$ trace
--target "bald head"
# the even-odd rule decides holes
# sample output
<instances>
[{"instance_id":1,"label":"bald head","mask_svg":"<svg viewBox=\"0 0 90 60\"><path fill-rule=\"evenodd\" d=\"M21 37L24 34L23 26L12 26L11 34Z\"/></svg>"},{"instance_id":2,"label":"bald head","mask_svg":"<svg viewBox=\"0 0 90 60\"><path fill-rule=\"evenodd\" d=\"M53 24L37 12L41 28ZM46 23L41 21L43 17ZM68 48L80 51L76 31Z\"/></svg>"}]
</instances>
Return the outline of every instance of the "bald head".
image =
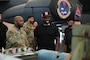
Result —
<instances>
[{"instance_id":1,"label":"bald head","mask_svg":"<svg viewBox=\"0 0 90 60\"><path fill-rule=\"evenodd\" d=\"M21 16L16 16L14 19L14 21L23 20L23 17Z\"/></svg>"},{"instance_id":2,"label":"bald head","mask_svg":"<svg viewBox=\"0 0 90 60\"><path fill-rule=\"evenodd\" d=\"M17 16L14 18L14 22L15 26L19 28L23 26L24 22L24 20L22 16Z\"/></svg>"}]
</instances>

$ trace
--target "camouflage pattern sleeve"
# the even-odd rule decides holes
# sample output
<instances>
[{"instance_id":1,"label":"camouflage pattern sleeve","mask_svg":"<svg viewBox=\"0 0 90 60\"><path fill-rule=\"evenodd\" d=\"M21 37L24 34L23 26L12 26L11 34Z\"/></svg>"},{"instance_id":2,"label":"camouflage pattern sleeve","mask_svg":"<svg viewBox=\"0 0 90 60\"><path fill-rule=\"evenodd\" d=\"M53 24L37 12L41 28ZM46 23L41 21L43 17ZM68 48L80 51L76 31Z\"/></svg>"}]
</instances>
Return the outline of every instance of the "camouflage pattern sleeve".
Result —
<instances>
[{"instance_id":1,"label":"camouflage pattern sleeve","mask_svg":"<svg viewBox=\"0 0 90 60\"><path fill-rule=\"evenodd\" d=\"M27 47L28 46L29 48L29 43L27 39L25 39L25 43Z\"/></svg>"},{"instance_id":2,"label":"camouflage pattern sleeve","mask_svg":"<svg viewBox=\"0 0 90 60\"><path fill-rule=\"evenodd\" d=\"M32 28L28 23L24 23L23 28L24 31L28 31L33 29Z\"/></svg>"},{"instance_id":3,"label":"camouflage pattern sleeve","mask_svg":"<svg viewBox=\"0 0 90 60\"><path fill-rule=\"evenodd\" d=\"M26 25L25 22L22 28L24 31L27 31L27 27L24 25Z\"/></svg>"},{"instance_id":4,"label":"camouflage pattern sleeve","mask_svg":"<svg viewBox=\"0 0 90 60\"><path fill-rule=\"evenodd\" d=\"M6 48L9 48L13 47L16 42L17 37L14 35L14 30L12 29L10 30L8 30L6 34L7 40L6 44Z\"/></svg>"},{"instance_id":5,"label":"camouflage pattern sleeve","mask_svg":"<svg viewBox=\"0 0 90 60\"><path fill-rule=\"evenodd\" d=\"M26 33L23 29L21 30L23 34L23 36L22 36L25 42L25 45L28 46L29 46L29 45L26 35Z\"/></svg>"}]
</instances>

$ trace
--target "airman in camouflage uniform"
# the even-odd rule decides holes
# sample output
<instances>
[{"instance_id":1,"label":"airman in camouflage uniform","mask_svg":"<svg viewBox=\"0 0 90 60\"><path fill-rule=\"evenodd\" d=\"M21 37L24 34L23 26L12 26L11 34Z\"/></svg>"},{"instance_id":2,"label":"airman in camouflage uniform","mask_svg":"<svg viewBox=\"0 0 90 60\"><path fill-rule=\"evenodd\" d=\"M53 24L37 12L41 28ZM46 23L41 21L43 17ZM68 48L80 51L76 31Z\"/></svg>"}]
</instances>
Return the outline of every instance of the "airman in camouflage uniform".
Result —
<instances>
[{"instance_id":1,"label":"airman in camouflage uniform","mask_svg":"<svg viewBox=\"0 0 90 60\"><path fill-rule=\"evenodd\" d=\"M22 17L20 16L16 16L14 20L14 24L15 24L13 28L8 30L6 34L7 38L6 48L10 48L19 47L25 47L29 46L28 41L26 36L26 32L20 28L23 26L24 22Z\"/></svg>"},{"instance_id":2,"label":"airman in camouflage uniform","mask_svg":"<svg viewBox=\"0 0 90 60\"><path fill-rule=\"evenodd\" d=\"M23 30L26 32L27 36L27 40L28 40L30 45L29 46L33 48L34 46L34 31L35 27L33 26L34 18L33 16L29 16L28 19L29 20L25 22L23 26Z\"/></svg>"}]
</instances>

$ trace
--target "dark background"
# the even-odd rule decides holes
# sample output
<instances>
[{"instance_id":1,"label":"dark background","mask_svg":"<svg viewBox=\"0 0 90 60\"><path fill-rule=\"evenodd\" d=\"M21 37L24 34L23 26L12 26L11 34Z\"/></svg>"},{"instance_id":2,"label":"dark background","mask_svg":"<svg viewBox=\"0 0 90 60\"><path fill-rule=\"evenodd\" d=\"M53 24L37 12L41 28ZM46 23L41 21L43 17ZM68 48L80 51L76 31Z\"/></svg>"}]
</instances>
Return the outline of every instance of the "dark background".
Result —
<instances>
[{"instance_id":1,"label":"dark background","mask_svg":"<svg viewBox=\"0 0 90 60\"><path fill-rule=\"evenodd\" d=\"M90 0L79 0L82 6L82 16L81 16L81 20L83 24L90 23ZM28 0L17 0L18 2L16 2L16 0L0 0L0 14L2 14L3 12L9 8L20 4L26 3ZM45 5L46 3L44 4L45 6L42 7L39 7L39 8L36 7L35 10L37 9L38 11L35 12L34 13L40 13L35 15L36 16L41 14L41 11L43 12L46 9L46 10L50 10L48 9L48 4L47 5ZM39 20L40 19L40 17L36 17L36 20ZM39 11L40 10L40 8L44 10ZM45 0L45 1L49 1L50 2L50 0ZM27 10L28 9L28 7L26 7L27 8L26 11L29 11ZM23 14L26 14L28 16L27 13L23 13ZM41 0L41 1L44 1L44 0ZM73 3L75 0L73 0ZM29 9L29 10L32 10L32 9ZM22 12L23 10L19 12ZM43 8L43 7L45 7ZM40 0L39 0L40 1ZM36 3L37 3L37 2ZM35 5L35 4L34 5ZM38 4L39 5L39 4ZM23 8L23 7L22 7ZM20 9L19 9L20 10ZM33 14L33 13L32 13ZM9 17L8 18L9 18Z\"/></svg>"}]
</instances>

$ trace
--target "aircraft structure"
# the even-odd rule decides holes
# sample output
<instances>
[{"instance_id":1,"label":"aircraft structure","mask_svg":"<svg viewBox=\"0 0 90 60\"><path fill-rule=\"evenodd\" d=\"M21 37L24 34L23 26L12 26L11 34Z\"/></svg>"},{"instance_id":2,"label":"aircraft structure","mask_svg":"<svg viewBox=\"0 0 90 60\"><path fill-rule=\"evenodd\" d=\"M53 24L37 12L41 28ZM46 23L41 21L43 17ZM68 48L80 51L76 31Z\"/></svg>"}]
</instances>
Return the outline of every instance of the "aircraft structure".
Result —
<instances>
[{"instance_id":1,"label":"aircraft structure","mask_svg":"<svg viewBox=\"0 0 90 60\"><path fill-rule=\"evenodd\" d=\"M60 24L65 23L70 19L76 19L74 18L78 19L81 19L81 14L82 8L81 3L77 0L0 0L0 13L2 14L2 18L7 20L7 22L13 23L13 19L16 15L20 15L24 17L25 21L27 20L27 17L31 15L34 16L36 21L41 22L41 14L46 11L50 12L52 15L52 21L56 23L62 23ZM77 18L76 17L77 15Z\"/></svg>"}]
</instances>

